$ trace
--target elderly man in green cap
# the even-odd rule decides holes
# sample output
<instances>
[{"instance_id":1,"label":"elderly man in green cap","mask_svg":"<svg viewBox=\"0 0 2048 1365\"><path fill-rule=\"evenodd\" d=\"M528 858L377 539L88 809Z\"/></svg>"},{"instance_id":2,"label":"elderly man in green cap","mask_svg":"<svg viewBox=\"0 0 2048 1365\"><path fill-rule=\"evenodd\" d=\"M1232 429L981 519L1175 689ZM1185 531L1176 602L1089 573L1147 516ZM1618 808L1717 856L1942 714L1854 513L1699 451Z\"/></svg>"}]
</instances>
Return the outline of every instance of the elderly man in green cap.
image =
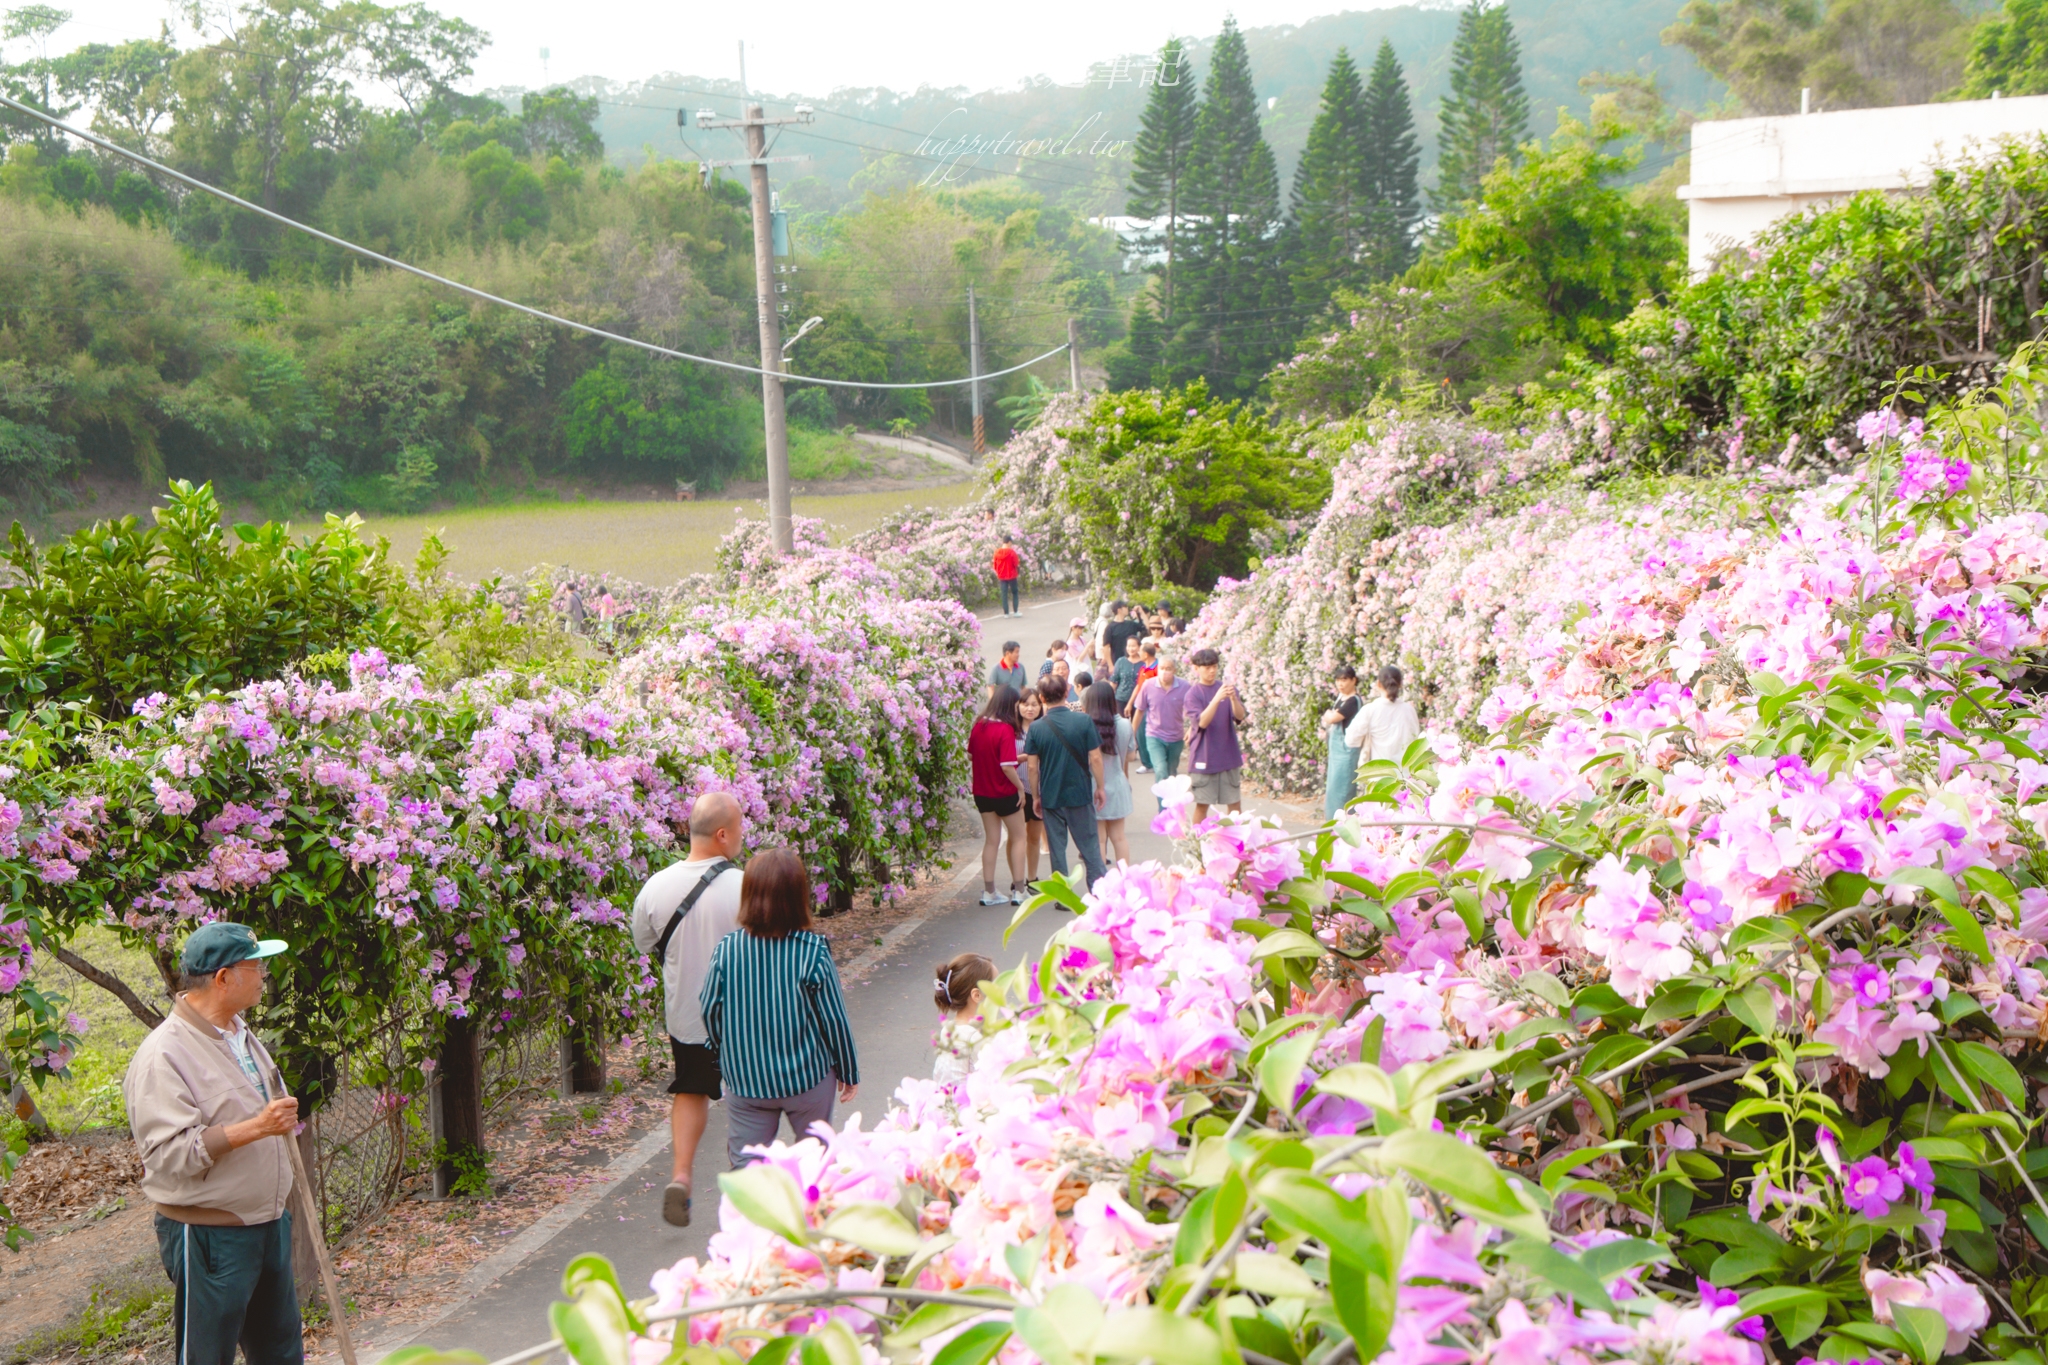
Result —
<instances>
[{"instance_id":1,"label":"elderly man in green cap","mask_svg":"<svg viewBox=\"0 0 2048 1365\"><path fill-rule=\"evenodd\" d=\"M203 926L190 936L181 955L180 993L170 1016L143 1041L126 1072L123 1095L143 1167L142 1190L153 1202L162 1262L176 1289L175 1320L178 1365L233 1365L238 1342L250 1365L301 1365L303 1350L291 1255L291 1225L287 1205L294 1179L287 1144L297 1128L297 1100L286 1094L279 1070L240 1016L260 1000L268 973L263 960L287 949L280 940L262 940L247 926L221 922Z\"/></svg>"}]
</instances>

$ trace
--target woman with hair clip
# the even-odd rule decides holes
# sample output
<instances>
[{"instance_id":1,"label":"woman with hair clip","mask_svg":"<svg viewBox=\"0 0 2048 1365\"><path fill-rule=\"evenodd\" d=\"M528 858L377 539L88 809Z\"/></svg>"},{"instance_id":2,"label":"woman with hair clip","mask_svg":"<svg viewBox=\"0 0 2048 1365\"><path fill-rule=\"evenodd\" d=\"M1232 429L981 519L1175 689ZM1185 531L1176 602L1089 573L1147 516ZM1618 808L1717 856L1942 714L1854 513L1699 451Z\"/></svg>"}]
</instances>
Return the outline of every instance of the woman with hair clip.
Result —
<instances>
[{"instance_id":1,"label":"woman with hair clip","mask_svg":"<svg viewBox=\"0 0 2048 1365\"><path fill-rule=\"evenodd\" d=\"M962 1080L971 1068L974 1054L983 1040L981 1010L986 998L980 986L996 977L993 961L980 953L965 952L934 969L934 1003L943 1016L933 1043L937 1051L932 1070L932 1080L950 1084Z\"/></svg>"},{"instance_id":2,"label":"woman with hair clip","mask_svg":"<svg viewBox=\"0 0 2048 1365\"><path fill-rule=\"evenodd\" d=\"M714 950L699 1002L710 1043L718 1055L728 1114L728 1156L735 1170L758 1158L745 1149L775 1142L782 1119L788 1117L793 1140L801 1140L813 1123L831 1121L835 1089L840 1103L851 1101L857 1092L858 1062L838 975L826 941L813 931L811 882L805 863L792 849L778 846L755 855L744 870L738 928L721 939Z\"/></svg>"},{"instance_id":3,"label":"woman with hair clip","mask_svg":"<svg viewBox=\"0 0 2048 1365\"><path fill-rule=\"evenodd\" d=\"M1130 720L1119 715L1113 684L1097 681L1086 690L1082 707L1096 726L1103 758L1103 785L1106 797L1096 813L1098 827L1109 843L1108 855L1113 862L1129 863L1126 821L1132 810L1133 800L1129 771L1135 751L1135 730Z\"/></svg>"},{"instance_id":4,"label":"woman with hair clip","mask_svg":"<svg viewBox=\"0 0 2048 1365\"><path fill-rule=\"evenodd\" d=\"M968 745L973 799L985 831L980 863L984 888L980 902L982 906L1022 904L1025 883L1023 782L1018 770L1018 691L1009 685L997 685L971 728ZM998 854L1006 831L1008 836L1009 886L1007 893L997 893L995 883Z\"/></svg>"}]
</instances>

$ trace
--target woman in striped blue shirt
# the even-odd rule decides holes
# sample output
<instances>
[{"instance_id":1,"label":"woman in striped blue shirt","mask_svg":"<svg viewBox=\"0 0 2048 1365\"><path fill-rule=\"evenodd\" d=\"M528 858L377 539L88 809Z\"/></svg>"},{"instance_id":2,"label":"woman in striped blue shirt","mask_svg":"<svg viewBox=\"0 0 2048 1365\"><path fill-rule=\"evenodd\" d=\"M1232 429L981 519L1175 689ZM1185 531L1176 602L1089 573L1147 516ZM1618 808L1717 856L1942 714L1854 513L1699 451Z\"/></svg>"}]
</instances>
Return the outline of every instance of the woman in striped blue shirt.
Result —
<instances>
[{"instance_id":1,"label":"woman in striped blue shirt","mask_svg":"<svg viewBox=\"0 0 2048 1365\"><path fill-rule=\"evenodd\" d=\"M801 857L786 847L762 851L748 863L742 882L738 926L714 948L699 1004L727 1093L729 1159L736 1170L751 1160L744 1148L772 1143L786 1114L795 1140L801 1140L812 1123L831 1120L835 1087L840 1102L853 1100L858 1082L857 1057L837 972L825 940L812 931L810 878Z\"/></svg>"}]
</instances>

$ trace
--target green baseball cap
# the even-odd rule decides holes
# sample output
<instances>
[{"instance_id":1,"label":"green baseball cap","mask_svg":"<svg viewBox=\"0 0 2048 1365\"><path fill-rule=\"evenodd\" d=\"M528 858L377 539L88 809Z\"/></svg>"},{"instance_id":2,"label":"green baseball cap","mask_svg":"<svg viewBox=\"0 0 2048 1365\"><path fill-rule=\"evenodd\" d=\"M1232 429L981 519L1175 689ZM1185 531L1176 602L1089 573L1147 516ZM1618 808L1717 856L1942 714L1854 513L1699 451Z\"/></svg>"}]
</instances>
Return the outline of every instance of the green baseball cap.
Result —
<instances>
[{"instance_id":1,"label":"green baseball cap","mask_svg":"<svg viewBox=\"0 0 2048 1365\"><path fill-rule=\"evenodd\" d=\"M289 945L283 940L259 939L255 931L247 926L228 922L216 922L201 926L187 939L181 954L181 971L190 976L207 976L245 960L267 958L285 952Z\"/></svg>"}]
</instances>

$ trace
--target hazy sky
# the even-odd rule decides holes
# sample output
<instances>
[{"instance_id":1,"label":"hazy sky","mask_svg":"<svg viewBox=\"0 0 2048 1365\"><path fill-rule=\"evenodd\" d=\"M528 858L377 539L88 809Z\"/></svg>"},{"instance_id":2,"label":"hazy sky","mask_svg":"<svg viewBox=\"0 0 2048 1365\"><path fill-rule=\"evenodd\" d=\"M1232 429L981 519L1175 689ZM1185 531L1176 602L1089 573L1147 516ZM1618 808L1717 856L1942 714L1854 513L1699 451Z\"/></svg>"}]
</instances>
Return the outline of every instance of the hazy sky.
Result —
<instances>
[{"instance_id":1,"label":"hazy sky","mask_svg":"<svg viewBox=\"0 0 2048 1365\"><path fill-rule=\"evenodd\" d=\"M906 90L924 84L982 89L1007 86L1038 75L1078 81L1093 60L1154 48L1171 34L1212 34L1230 9L1245 28L1298 21L1343 10L1380 8L1389 0L1219 0L1212 10L1164 0L1040 0L1027 4L938 3L934 0L891 0L868 6L839 0L782 0L776 4L618 3L613 0L441 0L434 7L484 28L494 41L478 60L475 88L543 83L540 49L550 49L545 78L559 81L589 74L631 80L667 71L726 78L738 75L737 42L746 41L748 85L756 90L821 95L843 86L884 85ZM83 43L151 36L174 9L165 0L52 0L76 15L51 43L61 52ZM17 46L5 55L13 61L27 55Z\"/></svg>"}]
</instances>

